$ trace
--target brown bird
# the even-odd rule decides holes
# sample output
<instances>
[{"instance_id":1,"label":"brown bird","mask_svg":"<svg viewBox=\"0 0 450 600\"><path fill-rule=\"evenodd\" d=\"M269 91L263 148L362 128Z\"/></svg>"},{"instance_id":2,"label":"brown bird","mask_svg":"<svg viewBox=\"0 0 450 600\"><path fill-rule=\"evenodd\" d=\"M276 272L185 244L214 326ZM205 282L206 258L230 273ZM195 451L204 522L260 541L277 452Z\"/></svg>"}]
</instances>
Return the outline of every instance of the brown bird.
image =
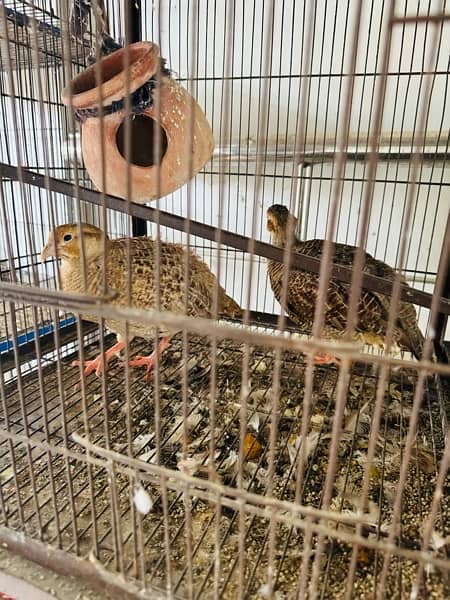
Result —
<instances>
[{"instance_id":1,"label":"brown bird","mask_svg":"<svg viewBox=\"0 0 450 600\"><path fill-rule=\"evenodd\" d=\"M290 318L306 333L311 331L313 325L315 306L319 285L319 275L310 272L293 270L289 273L288 282L287 297L283 307ZM376 344L382 346L387 326L390 298L381 294L362 289L358 309L358 320L354 337L368 344ZM323 337L336 338L342 335L346 328L350 289L349 285L333 279L329 281L327 304L325 309ZM420 358L424 342L424 338L417 324L416 312L413 305L402 300L399 304L393 339L400 348L413 353L416 358ZM283 205L274 205L267 210L267 226L274 245L284 248L287 241L288 219L293 219L293 231L296 231L296 220ZM393 268L365 252L364 272L393 281L395 274ZM293 252L310 256L320 259L323 252L324 240L317 239L301 241L296 238L294 232ZM271 286L277 300L281 303L284 264L269 259L268 270ZM357 247L334 242L334 264L352 267ZM315 359L316 364L335 362L334 357L319 354Z\"/></svg>"},{"instance_id":2,"label":"brown bird","mask_svg":"<svg viewBox=\"0 0 450 600\"><path fill-rule=\"evenodd\" d=\"M156 307L157 293L155 282L155 267L156 241L146 237L110 240L102 230L92 225L81 224L86 266L87 290L84 285L81 258L81 242L78 224L68 224L57 227L49 235L48 241L41 254L41 261L53 256L61 260L61 284L64 291L88 294L92 296L103 296L103 281L105 241L106 245L106 279L108 292L112 293L111 305L128 306L127 296L128 248L131 255L131 305L136 308L149 309ZM184 275L187 250L178 244L161 242L159 258L160 286L160 306L162 310L185 315L185 292ZM211 317L215 288L218 284L215 276L201 259L189 251L189 287L187 305L187 316ZM145 381L149 380L156 354L160 355L169 343L171 335L176 332L161 328L162 337L156 350L149 356L138 356L128 364L133 367L147 366ZM106 319L105 326L117 335L117 342L103 354L105 364L125 347L125 322ZM234 318L240 317L242 312L238 304L219 286L219 315ZM129 337L153 338L154 328L145 324L129 322ZM84 361L85 376L94 371L100 376L103 363L101 354L93 360ZM96 316L82 315L87 321L99 322ZM74 365L80 365L80 361L75 361Z\"/></svg>"}]
</instances>

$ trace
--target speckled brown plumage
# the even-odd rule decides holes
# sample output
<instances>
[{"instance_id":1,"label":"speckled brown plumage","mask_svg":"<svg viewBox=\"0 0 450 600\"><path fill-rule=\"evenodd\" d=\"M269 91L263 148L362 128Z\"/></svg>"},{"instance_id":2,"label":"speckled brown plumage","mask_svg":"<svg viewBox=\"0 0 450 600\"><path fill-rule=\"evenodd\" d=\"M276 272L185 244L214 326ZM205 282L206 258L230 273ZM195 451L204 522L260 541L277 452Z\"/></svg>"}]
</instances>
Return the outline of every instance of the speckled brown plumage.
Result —
<instances>
[{"instance_id":1,"label":"speckled brown plumage","mask_svg":"<svg viewBox=\"0 0 450 600\"><path fill-rule=\"evenodd\" d=\"M287 300L283 308L304 333L311 332L319 283L319 275L305 271L293 271L289 274ZM390 298L372 291L362 290L358 308L358 320L355 337L361 339L366 343L382 345L386 330ZM330 280L325 314L323 336L337 338L345 332L350 286L342 282ZM412 303L400 302L394 335L394 339L400 348L411 352L419 359L423 348L424 338L417 324L416 312ZM289 214L286 208L280 205L273 205L267 212L268 221L267 226L272 236L273 243L281 248L285 246ZM394 269L388 265L366 253L364 272L393 281L395 273ZM325 241L318 239L303 241L296 239L292 248L293 252L321 258ZM284 266L280 263L271 260L268 264L268 270L271 286L277 300L281 302L282 285ZM349 267L353 265L356 247L335 242L333 263Z\"/></svg>"},{"instance_id":2,"label":"speckled brown plumage","mask_svg":"<svg viewBox=\"0 0 450 600\"><path fill-rule=\"evenodd\" d=\"M184 281L186 249L178 244L161 242L159 258L160 290L160 310L200 317L211 317L216 283L216 277L202 260L193 253L189 251L189 289L187 307L185 312L185 286ZM131 305L136 308L151 309L157 306L157 287L155 281L155 270L156 244L151 238L106 239L106 270L107 292L111 297L111 304L128 307L127 294L127 274L128 270L127 253L131 253ZM85 288L81 263L81 249L78 224L61 225L50 233L49 240L41 255L43 260L50 256L56 256L62 260L61 273L61 283L64 291L84 293L94 296L104 296L103 275L104 233L96 227L83 223L83 236L87 269L87 288ZM219 286L219 316L239 317L242 312L237 303ZM154 329L143 324L129 322L129 337L153 338ZM119 341L125 333L125 323L106 318L105 324L109 329L117 334ZM168 329L161 329L161 335L170 336L175 332ZM97 322L97 317L83 314L84 319Z\"/></svg>"}]
</instances>

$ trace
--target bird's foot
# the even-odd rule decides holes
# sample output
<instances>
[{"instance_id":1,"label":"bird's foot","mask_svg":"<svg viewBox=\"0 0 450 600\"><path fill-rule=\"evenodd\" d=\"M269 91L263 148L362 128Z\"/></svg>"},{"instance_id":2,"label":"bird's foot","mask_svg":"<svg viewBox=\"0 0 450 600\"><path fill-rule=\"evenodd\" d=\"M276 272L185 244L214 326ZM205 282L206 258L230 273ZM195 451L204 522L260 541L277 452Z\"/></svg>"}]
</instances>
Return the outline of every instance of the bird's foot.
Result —
<instances>
[{"instance_id":1,"label":"bird's foot","mask_svg":"<svg viewBox=\"0 0 450 600\"><path fill-rule=\"evenodd\" d=\"M125 342L118 342L104 353L104 360L102 353L93 359L84 361L76 360L70 364L77 367L82 366L84 367L84 375L87 376L95 371L96 374L99 378L103 372L106 372L109 362L113 356L119 356L121 351L125 346Z\"/></svg>"},{"instance_id":2,"label":"bird's foot","mask_svg":"<svg viewBox=\"0 0 450 600\"><path fill-rule=\"evenodd\" d=\"M128 364L131 367L146 367L146 372L144 376L144 381L148 383L151 379L151 372L155 363L156 358L157 354L160 357L165 348L169 345L170 337L166 336L161 339L156 349L148 356L144 356L140 355L129 361Z\"/></svg>"},{"instance_id":3,"label":"bird's foot","mask_svg":"<svg viewBox=\"0 0 450 600\"><path fill-rule=\"evenodd\" d=\"M336 357L332 355L325 353L318 353L314 356L313 360L313 364L318 365L327 365L334 364L339 366L340 364L340 360Z\"/></svg>"},{"instance_id":4,"label":"bird's foot","mask_svg":"<svg viewBox=\"0 0 450 600\"><path fill-rule=\"evenodd\" d=\"M106 361L103 369L102 355L98 355L95 359L80 361L82 360L76 360L72 361L71 366L74 367L80 367L80 366L84 367L83 372L86 377L95 371L97 376L100 377L102 372L107 370L107 365Z\"/></svg>"},{"instance_id":5,"label":"bird's foot","mask_svg":"<svg viewBox=\"0 0 450 600\"><path fill-rule=\"evenodd\" d=\"M128 362L129 366L133 368L146 366L146 372L144 376L144 381L148 383L151 379L151 372L153 368L155 361L155 351L150 356L144 356L140 355L136 357Z\"/></svg>"}]
</instances>

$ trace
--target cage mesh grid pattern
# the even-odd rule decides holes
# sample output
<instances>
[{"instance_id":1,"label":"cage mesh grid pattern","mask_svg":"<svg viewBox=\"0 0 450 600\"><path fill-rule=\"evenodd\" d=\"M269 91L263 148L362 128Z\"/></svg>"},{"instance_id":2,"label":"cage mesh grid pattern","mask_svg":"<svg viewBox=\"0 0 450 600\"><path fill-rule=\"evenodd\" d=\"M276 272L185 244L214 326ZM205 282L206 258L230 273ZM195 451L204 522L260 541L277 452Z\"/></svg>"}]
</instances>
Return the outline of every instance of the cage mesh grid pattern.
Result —
<instances>
[{"instance_id":1,"label":"cage mesh grid pattern","mask_svg":"<svg viewBox=\"0 0 450 600\"><path fill-rule=\"evenodd\" d=\"M38 345L35 349L37 361L23 365L17 341L5 367L15 366L15 379L4 378L1 390L4 420L1 501L5 526L81 556L92 550L92 561L122 575L151 595L164 590L181 597L246 597L295 594L305 597L408 595L415 589L445 596L447 581L448 502L443 494L450 450L445 442L447 400L419 365L362 355L340 343L333 350L341 353L341 367L316 370L297 353L314 346L291 346L288 338L256 336L219 327L205 340L177 338L149 387L127 370L112 368L102 382L83 379L77 390L80 373L67 366L73 347L66 348L55 329L56 351L45 360ZM219 162L216 171L207 169L185 190L158 205L215 224L207 210L206 182L218 191L222 215L219 225L262 235L259 202L295 199L298 159L278 158L287 147L277 141L273 175L268 164L270 107L281 103L270 94L277 77L264 75L271 45L260 37L260 62L249 69L257 72L258 119L255 158L240 141L239 152L248 155L243 167ZM235 107L234 82L244 81L244 72L235 74L229 26L223 39L224 70L202 71L200 47L211 34L216 40L221 6L200 1L187 12L183 4L176 21L161 3L149 14L147 2L142 7L144 38L168 44L170 65L179 63L179 76L203 103L220 135L218 157L234 134L232 124L225 123ZM408 213L408 196L417 180L436 222L446 213L444 120L433 139L441 162L427 171L418 139L399 134L411 147L379 181L399 188L399 162L407 160L404 213ZM6 337L16 339L21 329L35 329L48 317L55 323L56 313L47 306L64 307L56 293L46 300L4 285ZM52 283L35 270L38 245L25 225L43 232L51 224L50 213L38 218L25 213L20 230L29 248L6 251L7 278L24 283ZM351 210L358 205L356 166L344 165L336 127L327 211L332 220L338 183L349 173ZM437 58L446 52L438 28L446 23L442 7L422 21L406 2L404 15L392 18L389 29L414 27L435 33ZM24 154L18 164L65 178L77 175L76 184L89 182L83 170L43 160L35 141L35 155ZM226 252L221 271L232 290L244 288L240 298L246 306L251 288L235 283L248 279ZM280 17L273 3L266 12L254 3L252 38L255 42L258 18L266 34ZM50 196L57 222L87 214L75 203ZM430 250L423 271L428 276L438 272L439 251L449 245L441 227L431 231L436 250L430 270ZM144 518L137 513L132 498L141 485L149 491L155 506ZM182 44L164 37L164 17L192 38L184 55ZM365 144L361 180L377 183L369 137ZM307 35L298 76L294 68L281 78L309 80ZM246 192L245 220L232 204L233 176L238 176L237 194ZM19 184L15 186L25 212L35 188ZM206 13L215 25L204 41L197 21ZM312 86L288 104L307 111ZM256 261L251 269L252 283L258 290L266 276ZM114 235L129 231L126 218L108 220ZM320 14L304 4L303 23L320 23ZM16 303L31 298L33 308L21 322ZM8 204L13 183L3 183L2 206L16 215ZM417 115L427 104L421 85L415 98ZM367 218L366 188L360 187L361 219ZM37 17L33 4L14 2L15 8ZM32 74L33 59L27 66L19 62L21 80ZM110 17L120 32L121 15L112 3ZM317 186L325 188L327 167L321 163ZM308 135L309 122L294 140L294 150ZM102 210L89 211L88 219L102 224ZM5 237L14 239L11 219L5 221ZM203 240L184 235L183 240L204 248ZM402 268L401 244L394 240L396 259ZM232 5L225 19L236 18L240 7ZM414 261L430 241L422 236ZM434 285L442 291L445 264ZM388 162L393 161L393 135L389 136ZM448 73L435 65L431 80ZM32 88L36 101L46 104L37 86ZM372 463L366 463L369 443L374 443ZM15 94L15 105L21 107L27 95ZM417 261L410 269L413 281L420 272ZM429 201L431 189L438 189L435 207ZM71 310L84 312L87 305L74 303ZM346 242L352 229L343 217ZM426 77L405 67L403 75ZM342 104L345 99L345 83L341 67ZM317 227L306 211L307 222L316 234ZM64 148L64 126L56 134ZM403 482L401 495L395 493L396 480ZM360 513L365 480L367 501ZM321 159L315 135L312 151ZM283 3L282 22L286 24L288 11ZM372 98L375 114L377 105L374 85ZM188 318L184 326L198 332ZM347 359L364 363L349 367ZM350 149L345 134L340 144ZM427 33L423 45L424 57L429 38ZM207 243L214 255L218 245ZM246 112L236 111L244 123ZM79 344L86 344L77 328ZM17 122L26 123L21 111Z\"/></svg>"},{"instance_id":2,"label":"cage mesh grid pattern","mask_svg":"<svg viewBox=\"0 0 450 600\"><path fill-rule=\"evenodd\" d=\"M83 437L83 411L88 415L90 440L100 448L108 447L121 454L127 447L122 401L122 369L113 369L109 376L107 407L103 404L100 382L90 386L85 405L75 388L79 374L69 370L63 387L74 391L65 395L64 414L57 391L55 366L45 367L46 409L42 411L39 384L34 375L25 379L28 392L23 409L14 386L7 390L5 401L10 431L23 435L24 413L30 441L49 442L56 448L67 445L73 452L68 468L59 454L50 460L41 446L34 447L32 454L38 512L35 505L23 445L16 445L16 477L21 493L20 510L17 505L7 446L3 455L3 503L10 527L16 527L22 518L22 526L31 535L40 532L46 542L85 554L92 543L89 477L83 457L75 459L80 448L64 435L63 427ZM401 450L410 415L410 407L402 405L413 394L415 373L392 374L383 411L384 424L374 467L371 512L363 518L365 533L371 541L385 536ZM415 549L426 507L430 503L436 477L434 464L444 445L438 405L433 390L427 388L402 510L402 529L398 542L403 549ZM100 560L108 565L115 564L114 536L122 540L123 574L134 574L133 546L136 542L130 501L135 483L145 481L145 462L141 473L129 480L117 466L113 480L109 467L97 468L94 480L95 516ZM357 501L352 492L358 486L371 415L368 407L376 382L369 365L354 368L349 385L351 392L339 450L340 459L333 510L351 511ZM185 552L183 494L171 489L168 493L168 520L163 519L161 488L153 478L146 484L156 508L144 522L144 557L147 584L163 588L168 576L161 551L163 526L169 528L174 588L186 591L188 578ZM222 482L233 489L236 483L236 459L239 443L239 390L241 378L242 349L228 343L219 348L217 385L221 401L216 408L220 424L214 431L217 470ZM293 354L284 356L274 497L289 502L295 498L295 470L298 451L298 420L301 416L297 390L307 367ZM257 431L262 449L246 463L244 489L264 496L267 480L267 439L269 431L273 353L254 348L251 365L252 387L247 401L249 431ZM204 478L208 473L208 377L211 363L203 340L193 339L188 362L190 403L188 407L189 455L186 471ZM333 397L338 376L337 369L317 371L314 384L316 400L309 439L311 456L303 484L302 500L308 507L320 504L333 410ZM171 470L181 466L182 423L176 398L180 392L180 340L161 368L161 463ZM194 589L197 597L210 587L216 510L212 502L205 501L197 491L191 501L192 559L196 578L202 582ZM246 593L253 595L261 588L267 566L268 522L259 515L247 516L245 525ZM132 435L134 452L140 460L152 463L155 455L148 424L153 421L153 394L135 379L132 383ZM224 597L235 597L238 583L237 553L238 512L221 501L220 538ZM301 535L294 528L280 523L277 527L278 559L274 562L281 592L290 592L298 579L297 563L302 555ZM323 595L338 593L345 581L348 552L338 535L332 542L324 566ZM379 578L380 560L372 548L359 551L356 589L366 593ZM397 558L389 569L388 590L401 594L411 584L406 558ZM444 504L437 518L436 528L448 528L448 512ZM435 573L429 578L443 594L445 590ZM110 496L115 495L118 513L112 510ZM56 488L53 496L49 479L49 468ZM354 527L341 525L339 531L352 531ZM110 526L118 518L116 533ZM69 487L66 468L71 473Z\"/></svg>"}]
</instances>

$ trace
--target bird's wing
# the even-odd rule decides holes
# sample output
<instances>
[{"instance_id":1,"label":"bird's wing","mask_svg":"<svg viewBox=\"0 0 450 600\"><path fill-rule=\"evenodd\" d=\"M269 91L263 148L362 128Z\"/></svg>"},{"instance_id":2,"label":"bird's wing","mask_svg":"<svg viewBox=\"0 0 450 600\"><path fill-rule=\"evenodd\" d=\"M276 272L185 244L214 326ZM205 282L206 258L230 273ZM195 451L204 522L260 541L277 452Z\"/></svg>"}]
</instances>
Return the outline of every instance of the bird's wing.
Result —
<instances>
[{"instance_id":1,"label":"bird's wing","mask_svg":"<svg viewBox=\"0 0 450 600\"><path fill-rule=\"evenodd\" d=\"M412 303L400 301L397 311L396 320L396 330L394 333L396 340L402 348L408 350L413 353L416 357L420 357L423 348L424 338L418 326L416 311ZM393 281L395 277L396 273L395 269L383 262L374 258L366 253L366 259L364 271L379 277ZM383 332L385 334L391 303L391 297L386 296L377 292L370 292L377 300L382 319L385 321ZM402 283L406 285L405 277L401 276Z\"/></svg>"},{"instance_id":2,"label":"bird's wing","mask_svg":"<svg viewBox=\"0 0 450 600\"><path fill-rule=\"evenodd\" d=\"M284 301L282 296L283 276L286 268L283 264L269 261L269 277L272 289L275 296L292 320L305 332L310 332L314 320L315 306L318 293L319 283L318 275L305 271L290 271L288 279L286 297ZM346 289L334 281L330 281L328 292L325 319L327 328L339 331L345 328L347 297Z\"/></svg>"},{"instance_id":3,"label":"bird's wing","mask_svg":"<svg viewBox=\"0 0 450 600\"><path fill-rule=\"evenodd\" d=\"M319 288L319 276L305 271L295 272L290 273L289 294L289 301L297 314L307 315L308 322L312 324L314 317L315 305ZM338 332L345 330L348 301L349 286L342 282L331 279L328 285L327 297L325 311L325 328ZM318 259L322 258L324 246L323 240L315 239L294 244L294 252L311 256ZM352 247L334 244L334 252L338 251L337 246L340 246L338 256L334 258L334 262L345 265L350 265L353 257Z\"/></svg>"},{"instance_id":4,"label":"bird's wing","mask_svg":"<svg viewBox=\"0 0 450 600\"><path fill-rule=\"evenodd\" d=\"M121 289L126 290L126 276L128 265L126 252L129 246L131 255L132 293L132 305L142 308L153 308L157 303L158 293L160 310L195 316L210 316L213 304L214 292L217 282L216 278L207 265L194 253L189 251L181 245L165 242L161 242L158 247L154 240L147 238L134 238L129 241L123 240L117 240L113 242L114 251L111 257L111 273L118 273L115 279L121 281ZM188 280L187 307L185 286L186 268L186 258L188 258L189 273ZM159 285L156 285L156 260L158 264L158 277ZM219 301L225 292L219 285ZM114 287L115 283L111 277L110 286ZM122 294L122 299L126 299L126 294Z\"/></svg>"}]
</instances>

